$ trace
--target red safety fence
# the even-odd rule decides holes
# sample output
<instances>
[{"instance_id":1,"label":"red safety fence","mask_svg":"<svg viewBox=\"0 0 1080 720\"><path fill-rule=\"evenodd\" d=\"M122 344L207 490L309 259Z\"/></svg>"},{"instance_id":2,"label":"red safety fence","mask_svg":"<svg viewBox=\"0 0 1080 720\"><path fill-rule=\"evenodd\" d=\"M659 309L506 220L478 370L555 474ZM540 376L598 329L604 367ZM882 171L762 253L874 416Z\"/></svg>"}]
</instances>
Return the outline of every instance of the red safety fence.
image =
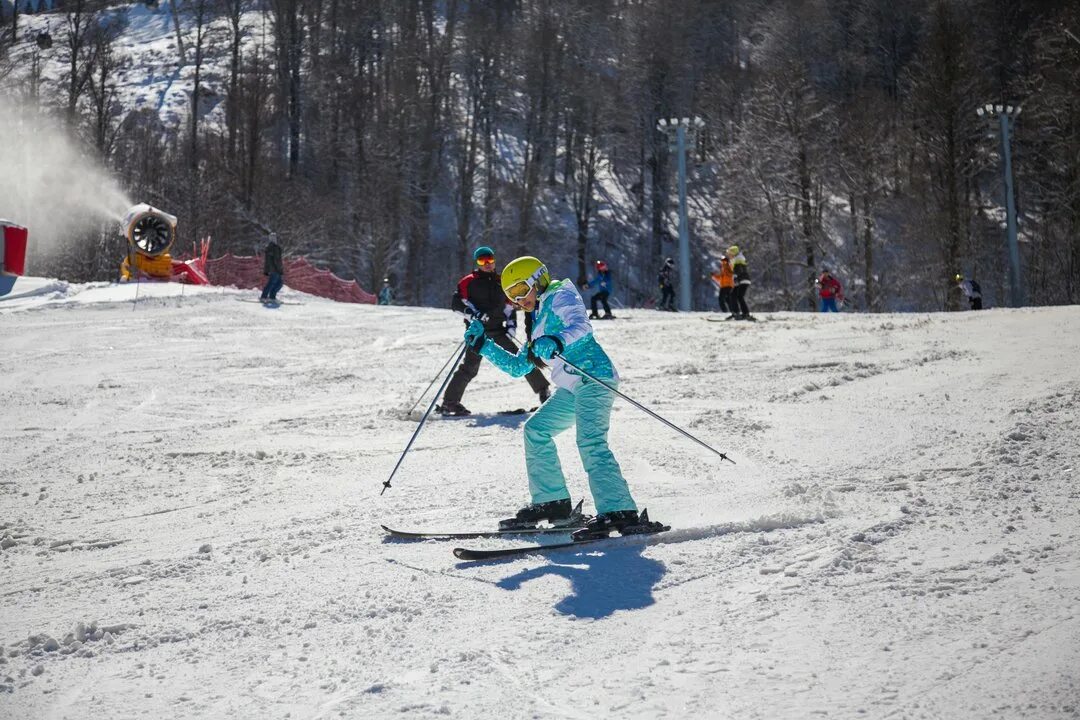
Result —
<instances>
[{"instance_id":1,"label":"red safety fence","mask_svg":"<svg viewBox=\"0 0 1080 720\"><path fill-rule=\"evenodd\" d=\"M314 267L305 258L285 259L284 282L289 288L342 302L376 304L376 296L363 290L355 280L347 281L336 276L330 271ZM211 285L230 286L241 288L262 288L267 279L263 274L263 258L255 256L237 256L227 254L221 257L204 261L206 272Z\"/></svg>"}]
</instances>

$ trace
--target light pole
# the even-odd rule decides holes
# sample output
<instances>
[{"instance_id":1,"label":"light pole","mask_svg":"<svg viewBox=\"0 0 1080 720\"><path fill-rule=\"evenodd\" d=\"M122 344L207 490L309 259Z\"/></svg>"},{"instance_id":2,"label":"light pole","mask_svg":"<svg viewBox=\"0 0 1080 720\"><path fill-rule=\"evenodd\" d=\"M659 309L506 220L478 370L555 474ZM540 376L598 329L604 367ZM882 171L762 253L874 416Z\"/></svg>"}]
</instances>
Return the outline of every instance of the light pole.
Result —
<instances>
[{"instance_id":1,"label":"light pole","mask_svg":"<svg viewBox=\"0 0 1080 720\"><path fill-rule=\"evenodd\" d=\"M679 204L679 240L680 270L679 309L684 312L691 310L692 304L689 239L686 188L686 153L695 146L697 131L704 127L704 121L698 117L688 118L659 119L657 128L668 136L669 147L677 152Z\"/></svg>"},{"instance_id":2,"label":"light pole","mask_svg":"<svg viewBox=\"0 0 1080 720\"><path fill-rule=\"evenodd\" d=\"M1024 303L1017 232L1017 222L1013 186L1010 136L1012 125L1022 109L1018 106L996 104L987 104L976 110L977 115L992 120L997 119L1000 129L1003 164L1003 171L1006 201L1007 239L1010 263L1010 307L1022 307Z\"/></svg>"}]
</instances>

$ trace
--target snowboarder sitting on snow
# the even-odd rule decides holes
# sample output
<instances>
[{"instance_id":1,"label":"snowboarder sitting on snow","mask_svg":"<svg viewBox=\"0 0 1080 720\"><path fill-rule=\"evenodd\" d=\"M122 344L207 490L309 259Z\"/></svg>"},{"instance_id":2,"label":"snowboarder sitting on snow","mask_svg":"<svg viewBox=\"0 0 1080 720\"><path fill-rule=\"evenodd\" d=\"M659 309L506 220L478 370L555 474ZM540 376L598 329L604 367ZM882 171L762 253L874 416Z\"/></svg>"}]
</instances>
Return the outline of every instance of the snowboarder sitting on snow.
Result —
<instances>
[{"instance_id":1,"label":"snowboarder sitting on snow","mask_svg":"<svg viewBox=\"0 0 1080 720\"><path fill-rule=\"evenodd\" d=\"M495 344L512 353L517 351L517 346L512 339L515 334L517 317L516 312L503 293L499 275L496 271L494 251L490 247L482 246L475 250L474 259L479 267L459 281L451 303L452 309L475 317L486 316L480 324L484 329L486 336ZM478 372L482 357L470 348L453 376L444 394L442 405L437 409L444 415L467 415L471 412L460 403L465 389ZM534 367L525 377L542 404L547 400L549 393L549 383L540 370Z\"/></svg>"},{"instance_id":2,"label":"snowboarder sitting on snow","mask_svg":"<svg viewBox=\"0 0 1080 720\"><path fill-rule=\"evenodd\" d=\"M615 319L607 302L612 289L612 282L610 272L606 263L600 259L595 262L597 274L583 286L587 289L597 288L590 301L592 309L589 319L601 319L598 312L598 304L602 303L605 313L602 319Z\"/></svg>"},{"instance_id":3,"label":"snowboarder sitting on snow","mask_svg":"<svg viewBox=\"0 0 1080 720\"><path fill-rule=\"evenodd\" d=\"M961 274L956 274L955 279L959 288L965 295L968 299L971 310L982 310L982 305L981 288L977 281L965 279Z\"/></svg>"},{"instance_id":4,"label":"snowboarder sitting on snow","mask_svg":"<svg viewBox=\"0 0 1080 720\"><path fill-rule=\"evenodd\" d=\"M823 267L821 276L817 280L821 302L820 312L839 312L838 306L838 302L843 302L843 292L841 284L831 273L828 267Z\"/></svg>"},{"instance_id":5,"label":"snowboarder sitting on snow","mask_svg":"<svg viewBox=\"0 0 1080 720\"><path fill-rule=\"evenodd\" d=\"M277 233L271 233L264 254L264 265L263 274L268 277L261 294L260 301L264 303L277 303L276 295L283 285L283 275L284 271L281 246L277 244Z\"/></svg>"},{"instance_id":6,"label":"snowboarder sitting on snow","mask_svg":"<svg viewBox=\"0 0 1080 720\"><path fill-rule=\"evenodd\" d=\"M609 357L597 342L582 299L571 280L553 281L541 260L528 256L515 259L502 270L502 285L509 300L527 312L534 312L533 340L516 354L509 353L487 336L484 324L473 320L464 335L469 346L506 373L518 377L533 371L537 358L551 363L551 377L558 390L524 425L525 450L531 502L512 519L501 521L500 528L522 527L546 519L555 524L571 520L573 508L553 437L576 424L578 451L589 480L597 515L573 535L577 540L640 524L637 508L617 462L608 446L607 439L614 394L601 384L582 375L564 362L560 356L615 387L619 377Z\"/></svg>"},{"instance_id":7,"label":"snowboarder sitting on snow","mask_svg":"<svg viewBox=\"0 0 1080 720\"><path fill-rule=\"evenodd\" d=\"M658 274L658 281L661 294L661 298L656 309L662 310L676 311L674 303L675 294L673 281L674 263L673 258L668 257Z\"/></svg>"},{"instance_id":8,"label":"snowboarder sitting on snow","mask_svg":"<svg viewBox=\"0 0 1080 720\"><path fill-rule=\"evenodd\" d=\"M745 257L737 245L733 245L727 248L726 254L732 263L735 282L733 297L730 301L733 315L730 319L743 320L752 320L745 298L751 282Z\"/></svg>"},{"instance_id":9,"label":"snowboarder sitting on snow","mask_svg":"<svg viewBox=\"0 0 1080 720\"><path fill-rule=\"evenodd\" d=\"M727 319L734 319L737 314L737 308L732 296L735 288L734 272L729 258L725 254L721 259L721 264L719 270L713 274L712 278L719 288L718 295L718 300L721 312L729 312Z\"/></svg>"}]
</instances>

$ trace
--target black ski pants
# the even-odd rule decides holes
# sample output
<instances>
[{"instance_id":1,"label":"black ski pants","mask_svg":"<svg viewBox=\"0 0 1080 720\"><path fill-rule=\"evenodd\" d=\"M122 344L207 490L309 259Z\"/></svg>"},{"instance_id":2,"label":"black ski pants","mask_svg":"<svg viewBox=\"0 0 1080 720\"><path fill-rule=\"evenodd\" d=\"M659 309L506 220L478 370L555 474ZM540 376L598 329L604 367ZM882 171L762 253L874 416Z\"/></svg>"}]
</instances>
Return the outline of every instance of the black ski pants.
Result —
<instances>
[{"instance_id":1,"label":"black ski pants","mask_svg":"<svg viewBox=\"0 0 1080 720\"><path fill-rule=\"evenodd\" d=\"M745 298L750 284L739 284L734 288L733 299L729 301L733 314L745 316L749 316L750 314ZM736 312L736 304L738 307L738 312Z\"/></svg>"},{"instance_id":2,"label":"black ski pants","mask_svg":"<svg viewBox=\"0 0 1080 720\"><path fill-rule=\"evenodd\" d=\"M667 285L661 287L662 293L658 309L665 310L674 310L675 293L673 285Z\"/></svg>"},{"instance_id":3,"label":"black ski pants","mask_svg":"<svg viewBox=\"0 0 1080 720\"><path fill-rule=\"evenodd\" d=\"M718 297L720 309L723 312L727 312L731 314L738 314L733 297L734 287L720 287Z\"/></svg>"},{"instance_id":4,"label":"black ski pants","mask_svg":"<svg viewBox=\"0 0 1080 720\"><path fill-rule=\"evenodd\" d=\"M598 315L598 304L602 304L606 315L612 315L608 300L609 295L608 291L599 291L592 296L591 299L592 315Z\"/></svg>"},{"instance_id":5,"label":"black ski pants","mask_svg":"<svg viewBox=\"0 0 1080 720\"><path fill-rule=\"evenodd\" d=\"M483 357L471 349L467 349L464 358L452 377L443 397L443 405L454 403L460 403L466 388L470 382L477 374ZM549 387L548 381L539 369L535 369L528 373L525 377L533 391L538 394L543 390ZM488 332L487 337L507 351L516 354L518 350L513 341L501 330Z\"/></svg>"}]
</instances>

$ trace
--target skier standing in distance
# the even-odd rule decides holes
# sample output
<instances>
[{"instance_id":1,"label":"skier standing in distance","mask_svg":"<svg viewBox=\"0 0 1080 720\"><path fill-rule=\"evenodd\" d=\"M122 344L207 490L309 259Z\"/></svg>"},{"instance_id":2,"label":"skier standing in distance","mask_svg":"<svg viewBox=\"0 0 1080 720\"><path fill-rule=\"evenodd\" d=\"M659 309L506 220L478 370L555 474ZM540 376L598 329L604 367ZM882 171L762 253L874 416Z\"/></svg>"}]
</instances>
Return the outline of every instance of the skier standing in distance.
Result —
<instances>
[{"instance_id":1,"label":"skier standing in distance","mask_svg":"<svg viewBox=\"0 0 1080 720\"><path fill-rule=\"evenodd\" d=\"M822 267L822 273L817 281L821 303L820 308L820 312L839 312L838 302L843 303L843 292L841 284L831 273L829 267Z\"/></svg>"},{"instance_id":2,"label":"skier standing in distance","mask_svg":"<svg viewBox=\"0 0 1080 720\"><path fill-rule=\"evenodd\" d=\"M718 300L721 312L729 312L727 320L735 319L737 312L736 304L733 299L733 294L735 286L734 273L730 259L726 254L722 256L719 270L711 276L717 284L719 289L718 294Z\"/></svg>"},{"instance_id":3,"label":"skier standing in distance","mask_svg":"<svg viewBox=\"0 0 1080 720\"><path fill-rule=\"evenodd\" d=\"M676 311L674 304L675 294L673 281L674 263L673 258L667 257L658 274L658 282L661 293L661 297L657 307L658 310Z\"/></svg>"},{"instance_id":4,"label":"skier standing in distance","mask_svg":"<svg viewBox=\"0 0 1080 720\"><path fill-rule=\"evenodd\" d=\"M726 254L732 263L735 282L735 286L731 303L734 319L739 320L752 320L745 298L751 283L746 259L737 244L727 248Z\"/></svg>"},{"instance_id":5,"label":"skier standing in distance","mask_svg":"<svg viewBox=\"0 0 1080 720\"><path fill-rule=\"evenodd\" d=\"M390 283L390 278L384 278L382 287L377 295L378 305L391 305L393 300L393 290Z\"/></svg>"},{"instance_id":6,"label":"skier standing in distance","mask_svg":"<svg viewBox=\"0 0 1080 720\"><path fill-rule=\"evenodd\" d=\"M469 347L512 376L519 377L532 371L536 358L551 362L551 376L558 390L524 425L524 442L531 503L517 512L516 517L500 522L500 528L520 527L546 519L554 523L571 519L573 508L553 437L576 424L577 445L598 513L573 535L576 541L639 525L640 517L624 476L607 443L614 394L601 384L581 375L557 354L612 386L617 386L618 375L611 361L596 340L581 297L570 279L553 281L545 265L533 256L516 258L503 269L501 281L507 298L526 312L534 312L533 340L514 355L488 337L483 323L473 320L464 334Z\"/></svg>"},{"instance_id":7,"label":"skier standing in distance","mask_svg":"<svg viewBox=\"0 0 1080 720\"><path fill-rule=\"evenodd\" d=\"M612 288L611 276L607 263L601 260L595 261L596 275L583 286L587 289L597 288L590 300L592 308L589 319L614 319L608 301ZM598 304L603 304L605 315L601 318L598 311Z\"/></svg>"},{"instance_id":8,"label":"skier standing in distance","mask_svg":"<svg viewBox=\"0 0 1080 720\"><path fill-rule=\"evenodd\" d=\"M517 313L504 295L496 269L494 252L490 247L482 246L476 249L473 256L478 267L459 281L451 303L452 309L475 317L482 316L486 318L478 323L484 328L485 334L496 345L512 353L518 352L513 338L516 333ZM482 357L470 348L450 381L438 410L443 415L467 415L471 413L461 402L465 389L478 372ZM547 400L550 390L549 383L540 370L534 367L525 376L532 390L538 394L541 404Z\"/></svg>"},{"instance_id":9,"label":"skier standing in distance","mask_svg":"<svg viewBox=\"0 0 1080 720\"><path fill-rule=\"evenodd\" d=\"M268 279L264 286L259 300L265 304L277 302L277 292L283 287L283 275L284 271L281 246L277 243L277 233L271 233L264 254L264 264L263 273Z\"/></svg>"},{"instance_id":10,"label":"skier standing in distance","mask_svg":"<svg viewBox=\"0 0 1080 720\"><path fill-rule=\"evenodd\" d=\"M955 276L958 287L965 295L968 299L971 310L982 310L982 305L981 288L976 280L970 279L965 279L960 273Z\"/></svg>"}]
</instances>

